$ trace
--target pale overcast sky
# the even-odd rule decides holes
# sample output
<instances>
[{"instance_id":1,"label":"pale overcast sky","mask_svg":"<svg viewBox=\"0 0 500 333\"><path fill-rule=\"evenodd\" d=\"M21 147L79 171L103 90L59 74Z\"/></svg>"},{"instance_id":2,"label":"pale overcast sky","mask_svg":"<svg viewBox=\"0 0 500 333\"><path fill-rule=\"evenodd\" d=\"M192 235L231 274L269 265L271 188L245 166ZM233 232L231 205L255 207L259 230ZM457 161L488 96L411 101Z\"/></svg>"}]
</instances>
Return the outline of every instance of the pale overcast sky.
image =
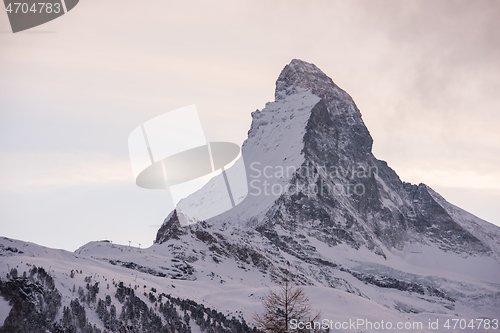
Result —
<instances>
[{"instance_id":1,"label":"pale overcast sky","mask_svg":"<svg viewBox=\"0 0 500 333\"><path fill-rule=\"evenodd\" d=\"M294 58L314 63L353 97L374 140L374 156L387 162L404 181L428 184L451 202L492 223L500 224L500 1L378 1L289 1L178 1L82 0L71 12L51 22L24 32L12 35L5 10L0 11L0 235L72 251L91 240L110 239L117 243L150 246L168 210L164 193L135 186L128 155L127 140L129 133L143 122L168 111L196 103L208 140L243 143L250 125L250 113L274 99L274 84L282 68Z\"/></svg>"}]
</instances>

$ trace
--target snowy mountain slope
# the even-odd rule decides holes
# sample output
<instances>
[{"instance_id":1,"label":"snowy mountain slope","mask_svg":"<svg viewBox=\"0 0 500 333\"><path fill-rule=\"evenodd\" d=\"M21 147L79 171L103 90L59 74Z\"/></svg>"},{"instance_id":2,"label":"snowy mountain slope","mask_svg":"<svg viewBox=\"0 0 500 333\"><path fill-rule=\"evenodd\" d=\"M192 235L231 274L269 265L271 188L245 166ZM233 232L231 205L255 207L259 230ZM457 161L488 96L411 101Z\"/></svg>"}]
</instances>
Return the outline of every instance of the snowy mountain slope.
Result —
<instances>
[{"instance_id":1,"label":"snowy mountain slope","mask_svg":"<svg viewBox=\"0 0 500 333\"><path fill-rule=\"evenodd\" d=\"M256 110L252 115L254 124L248 133L249 137L243 145L242 152L247 172L254 182L249 184L249 194L245 200L245 205L239 205L232 209L231 214L219 216L219 218L212 220L211 223L224 224L238 224L263 218L262 214L269 210L274 202L279 196L269 191L268 195L254 195L257 190L253 184L268 182L269 189L275 184L281 188L288 182L293 174L304 162L304 156L300 154L303 148L302 139L310 114L310 110L319 102L319 98L307 90L303 89L285 99L266 104L266 108L262 111ZM186 206L202 206L224 192L213 191L212 187L219 181L215 178L195 194L184 199L178 204L181 209ZM283 167L284 172L278 177L267 178L263 173L259 177L260 167L266 167L270 170ZM259 147L254 150L250 147ZM231 172L230 168L227 172Z\"/></svg>"},{"instance_id":2,"label":"snowy mountain slope","mask_svg":"<svg viewBox=\"0 0 500 333\"><path fill-rule=\"evenodd\" d=\"M130 332L159 332L161 326L171 332L199 332L206 328L219 326L219 332L249 332L250 330L242 320L241 311L250 305L255 307L260 301L253 297L247 297L246 291L239 286L223 292L217 284L209 286L202 282L179 281L139 272L123 267L65 251L46 248L35 244L0 237L0 293L2 297L2 324L0 332L39 332L43 331L58 332L74 331L83 332L123 331L126 326ZM227 300L223 303L211 302L208 298L217 299L210 295L216 292L241 295L243 302ZM213 313L211 324L206 322L215 306L226 310L224 314ZM193 301L185 301L193 297L211 306L207 307ZM201 316L206 319L203 323L197 319ZM185 313L191 317L186 321ZM239 319L231 319L232 315ZM48 299L47 295L54 295Z\"/></svg>"},{"instance_id":3,"label":"snowy mountain slope","mask_svg":"<svg viewBox=\"0 0 500 333\"><path fill-rule=\"evenodd\" d=\"M435 199L437 203L443 207L450 216L465 229L484 244L486 244L495 254L497 258L500 258L500 228L485 221L448 202L436 192L429 188L428 188L430 195Z\"/></svg>"},{"instance_id":4,"label":"snowy mountain slope","mask_svg":"<svg viewBox=\"0 0 500 333\"><path fill-rule=\"evenodd\" d=\"M227 318L234 316L251 322L252 314L261 310L261 298L272 284L268 275L250 268L243 270L232 267L229 258L223 262L203 261L204 272L198 266L193 269L194 280L156 276L136 270L137 266L122 267L118 262L130 261L141 267L150 267L154 263L164 265L174 269L177 262L171 257L162 253L162 246L158 245L147 249L140 249L112 244L108 242L92 242L82 247L75 254L60 250L55 250L16 240L0 238L0 280L7 281L6 274L16 267L18 276L22 276L25 271L29 277L32 266L44 267L53 279L55 287L61 296L61 304L54 322L64 322L64 307L71 308L71 302L78 298L85 312L85 319L97 329L105 330L104 320L99 317L99 308L97 300L110 296L110 304L116 308L117 318L127 311L117 296L122 282L124 287L135 291L135 296L161 318L158 304L159 295L165 294L182 299L190 299L197 303L221 312ZM341 270L338 274L352 282L352 288L362 289L366 294L359 296L355 293L322 286L318 284L307 286L306 290L314 309L323 311L322 318L340 322L361 318L373 322L379 321L382 317L386 322L403 323L426 322L430 319L443 321L455 318L457 313L468 319L495 315L484 311L472 312L464 305L444 300L434 303L434 299L428 295L411 296L394 289L384 289L367 285ZM79 297L80 287L86 294L88 281L91 286L98 282L99 289L95 296L96 302ZM453 288L453 281L444 280L434 277L437 283ZM479 285L485 294L496 290L487 284ZM191 318L190 327L192 332L201 331L199 326ZM478 284L471 285L470 294L478 295ZM104 255L113 258L115 266L106 259L94 259ZM485 299L485 307L492 309L499 304L486 304L491 300ZM454 309L445 312L439 309L444 305ZM210 270L217 272L211 277L205 275ZM365 250L364 255L368 258L374 254ZM179 307L178 314L182 319L183 313ZM460 282L462 290L467 282ZM347 246L340 251L349 251ZM350 267L355 267L357 263L353 262ZM152 303L151 294L156 300ZM168 321L162 318L164 325ZM164 296L162 303L167 303ZM71 277L72 270L76 273ZM338 330L346 332L353 330Z\"/></svg>"}]
</instances>

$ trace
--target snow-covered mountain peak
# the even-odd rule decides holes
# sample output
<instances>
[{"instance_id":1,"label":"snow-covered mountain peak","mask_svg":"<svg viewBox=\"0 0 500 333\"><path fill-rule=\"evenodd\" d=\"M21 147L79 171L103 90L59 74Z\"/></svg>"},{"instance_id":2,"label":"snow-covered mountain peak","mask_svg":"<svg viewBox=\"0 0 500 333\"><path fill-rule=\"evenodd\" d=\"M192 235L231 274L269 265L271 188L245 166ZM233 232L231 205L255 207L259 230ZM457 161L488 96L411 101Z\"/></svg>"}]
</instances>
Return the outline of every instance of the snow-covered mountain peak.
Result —
<instances>
[{"instance_id":1,"label":"snow-covered mountain peak","mask_svg":"<svg viewBox=\"0 0 500 333\"><path fill-rule=\"evenodd\" d=\"M419 186L403 183L395 172L386 163L375 158L371 151L373 141L352 98L316 66L295 58L282 71L276 83L276 101L267 104L263 110L252 112L253 121L242 150L247 171L249 194L241 203L232 209L207 221L208 225L212 225L222 230L248 228L253 232L257 230L267 238L279 239L274 226L278 223L289 232L294 232L299 228L331 246L346 244L356 249L365 247L374 253L386 257L388 252L403 250L409 242L438 245L440 249L468 255L496 255L491 242L472 226L476 224L475 217L451 212L437 196L432 196L424 185ZM158 233L156 243L163 243L182 234L189 235L182 231L172 233L177 218L175 214L168 217ZM205 201L215 199L210 184L180 202L203 207Z\"/></svg>"},{"instance_id":2,"label":"snow-covered mountain peak","mask_svg":"<svg viewBox=\"0 0 500 333\"><path fill-rule=\"evenodd\" d=\"M344 91L335 84L332 79L323 72L315 65L298 59L293 59L281 72L276 82L275 99L280 100L303 89L309 90L314 94L323 99L334 99L349 104L353 103L352 98ZM346 109L345 111L352 113L359 113L359 111L355 109Z\"/></svg>"}]
</instances>

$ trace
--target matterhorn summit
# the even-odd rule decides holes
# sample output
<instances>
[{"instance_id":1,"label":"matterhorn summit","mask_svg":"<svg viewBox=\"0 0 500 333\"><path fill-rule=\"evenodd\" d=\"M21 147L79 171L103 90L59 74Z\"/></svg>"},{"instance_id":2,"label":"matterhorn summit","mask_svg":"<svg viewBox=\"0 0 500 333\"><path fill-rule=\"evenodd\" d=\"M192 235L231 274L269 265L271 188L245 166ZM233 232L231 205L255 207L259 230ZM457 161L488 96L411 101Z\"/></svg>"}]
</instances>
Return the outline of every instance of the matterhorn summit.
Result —
<instances>
[{"instance_id":1,"label":"matterhorn summit","mask_svg":"<svg viewBox=\"0 0 500 333\"><path fill-rule=\"evenodd\" d=\"M297 282L334 288L374 300L379 299L381 291L399 296L379 302L385 306L396 308L403 306L409 311L447 312L462 303L490 311L500 308L499 289L492 295L489 288L500 284L500 228L476 217L451 204L425 184L415 185L402 181L386 162L377 159L372 152L372 138L353 99L315 65L295 59L283 69L276 82L275 101L252 113L252 124L242 150L247 171L249 194L240 205L212 219L184 228L179 227L175 210L165 221L158 233L155 246L170 246L171 253L185 260L201 265L223 264L230 261L241 267L255 267L275 282L292 275ZM463 290L460 283L448 278L458 275L468 279L477 279L489 286L473 295ZM208 185L184 200L188 202L203 202L204 198L213 198ZM206 247L205 255L193 253L192 248Z\"/></svg>"},{"instance_id":2,"label":"matterhorn summit","mask_svg":"<svg viewBox=\"0 0 500 333\"><path fill-rule=\"evenodd\" d=\"M498 259L500 252L500 241L492 235L498 228L469 214L445 201L440 195L424 184L414 185L402 181L386 162L376 159L372 153L372 138L353 99L313 64L295 59L283 69L276 82L275 101L267 104L265 108L252 113L253 121L242 149L247 171L249 194L242 204L227 212L207 221L207 225L216 226L221 229L250 228L272 232L277 225L288 232L299 229L314 233L318 239L330 245L345 244L357 249L363 247L384 257L388 251L403 254L406 247L434 246L446 253L460 253L464 256L477 255ZM212 197L209 186L183 200L199 202ZM163 243L163 230L173 227L175 212L167 220L158 233L157 242Z\"/></svg>"}]
</instances>

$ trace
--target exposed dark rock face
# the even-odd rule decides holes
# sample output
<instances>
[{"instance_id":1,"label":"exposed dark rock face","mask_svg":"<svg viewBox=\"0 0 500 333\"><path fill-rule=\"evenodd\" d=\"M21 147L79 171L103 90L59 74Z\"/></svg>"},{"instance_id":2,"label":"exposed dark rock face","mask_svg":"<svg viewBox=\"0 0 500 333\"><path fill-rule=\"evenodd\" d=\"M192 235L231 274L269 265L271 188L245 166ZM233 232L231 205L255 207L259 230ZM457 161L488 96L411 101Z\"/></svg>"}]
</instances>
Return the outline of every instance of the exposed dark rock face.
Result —
<instances>
[{"instance_id":1,"label":"exposed dark rock face","mask_svg":"<svg viewBox=\"0 0 500 333\"><path fill-rule=\"evenodd\" d=\"M179 237L186 234L188 232L183 228L182 228L178 222L177 212L175 210L165 221L157 233L157 237L156 242L162 243L169 239L179 239Z\"/></svg>"}]
</instances>

